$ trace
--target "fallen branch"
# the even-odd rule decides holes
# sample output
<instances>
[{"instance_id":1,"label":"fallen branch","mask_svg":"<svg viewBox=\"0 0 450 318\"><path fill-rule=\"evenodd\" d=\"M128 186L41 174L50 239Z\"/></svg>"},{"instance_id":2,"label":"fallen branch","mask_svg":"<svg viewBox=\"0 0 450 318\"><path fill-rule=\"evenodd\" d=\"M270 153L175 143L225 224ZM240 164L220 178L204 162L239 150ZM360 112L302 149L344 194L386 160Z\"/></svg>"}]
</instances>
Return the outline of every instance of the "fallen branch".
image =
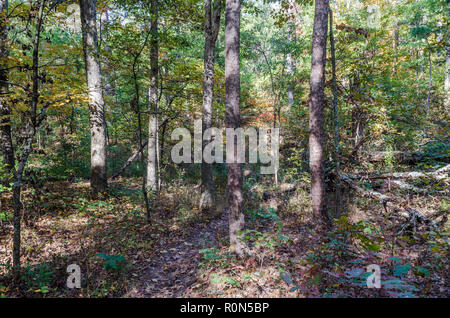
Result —
<instances>
[{"instance_id":1,"label":"fallen branch","mask_svg":"<svg viewBox=\"0 0 450 318\"><path fill-rule=\"evenodd\" d=\"M148 143L148 139L146 139L143 143L128 159L117 172L113 174L110 178L112 180L116 179L126 168L138 158L140 152L146 147ZM177 112L176 115L173 116L165 119L158 127L159 128L160 128L165 125L171 120L175 119L178 114Z\"/></svg>"},{"instance_id":2,"label":"fallen branch","mask_svg":"<svg viewBox=\"0 0 450 318\"><path fill-rule=\"evenodd\" d=\"M394 196L388 196L373 190L368 190L364 189L358 185L353 181L351 177L343 173L339 174L340 179L347 183L351 187L363 196L378 200L382 203L385 208L390 208L395 211L401 213L399 214L409 219L414 218L425 224L429 225L434 228L439 228L435 222L418 211L407 206L406 207L407 202L406 201ZM402 207L401 208L392 202L399 202Z\"/></svg>"},{"instance_id":3,"label":"fallen branch","mask_svg":"<svg viewBox=\"0 0 450 318\"><path fill-rule=\"evenodd\" d=\"M427 178L431 178L437 180L442 180L448 177L447 173L450 171L450 164L449 164L435 171L430 173L418 172L414 171L410 172L388 173L375 175L361 174L353 175L349 175L353 179L362 177L368 179L372 180L379 179L412 179L422 177Z\"/></svg>"},{"instance_id":4,"label":"fallen branch","mask_svg":"<svg viewBox=\"0 0 450 318\"><path fill-rule=\"evenodd\" d=\"M126 168L138 158L139 154L146 146L148 142L148 139L146 139L143 143L128 159L117 172L113 174L110 178L112 180L116 179Z\"/></svg>"},{"instance_id":5,"label":"fallen branch","mask_svg":"<svg viewBox=\"0 0 450 318\"><path fill-rule=\"evenodd\" d=\"M410 152L396 151L389 152L387 151L377 151L369 153L367 159L371 162L382 162L388 158L392 156L395 161L401 163L414 163L419 161L423 158L423 154L419 153Z\"/></svg>"},{"instance_id":6,"label":"fallen branch","mask_svg":"<svg viewBox=\"0 0 450 318\"><path fill-rule=\"evenodd\" d=\"M412 191L418 194L422 194L424 195L429 194L429 192L428 190L413 186L401 180L389 180L389 182L394 184L399 188L403 190Z\"/></svg>"}]
</instances>

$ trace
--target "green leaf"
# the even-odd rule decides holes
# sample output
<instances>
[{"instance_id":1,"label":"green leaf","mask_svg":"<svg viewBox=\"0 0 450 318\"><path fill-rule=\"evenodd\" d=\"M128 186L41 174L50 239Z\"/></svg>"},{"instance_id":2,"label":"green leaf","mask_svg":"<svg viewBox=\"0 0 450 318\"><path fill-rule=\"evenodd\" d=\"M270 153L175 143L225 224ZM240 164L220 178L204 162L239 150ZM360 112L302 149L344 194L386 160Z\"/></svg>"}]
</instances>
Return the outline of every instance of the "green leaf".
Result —
<instances>
[{"instance_id":1,"label":"green leaf","mask_svg":"<svg viewBox=\"0 0 450 318\"><path fill-rule=\"evenodd\" d=\"M405 265L396 265L393 272L395 276L402 276L408 272L410 269L411 271L412 266L408 264L403 264Z\"/></svg>"},{"instance_id":2,"label":"green leaf","mask_svg":"<svg viewBox=\"0 0 450 318\"><path fill-rule=\"evenodd\" d=\"M280 275L281 279L287 283L288 285L292 285L294 284L292 278L291 274L287 272L282 272Z\"/></svg>"}]
</instances>

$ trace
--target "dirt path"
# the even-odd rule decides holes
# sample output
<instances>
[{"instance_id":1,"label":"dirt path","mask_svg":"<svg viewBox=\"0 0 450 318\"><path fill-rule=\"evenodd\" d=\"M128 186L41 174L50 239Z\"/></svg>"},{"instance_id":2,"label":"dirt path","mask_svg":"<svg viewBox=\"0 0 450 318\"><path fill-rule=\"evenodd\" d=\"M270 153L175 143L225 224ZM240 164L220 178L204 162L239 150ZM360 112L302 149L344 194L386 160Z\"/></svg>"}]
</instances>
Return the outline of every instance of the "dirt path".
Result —
<instances>
[{"instance_id":1,"label":"dirt path","mask_svg":"<svg viewBox=\"0 0 450 318\"><path fill-rule=\"evenodd\" d=\"M189 235L184 239L165 245L159 244L156 249L159 253L155 258L151 260L146 268L142 270L144 279L129 293L125 297L148 297L165 298L190 296L184 294L188 288L194 284L197 280L198 265L202 257L199 251L202 249L216 246L218 233L226 237L226 233L228 226L228 213L222 213L222 214L206 224L195 225L188 229Z\"/></svg>"}]
</instances>

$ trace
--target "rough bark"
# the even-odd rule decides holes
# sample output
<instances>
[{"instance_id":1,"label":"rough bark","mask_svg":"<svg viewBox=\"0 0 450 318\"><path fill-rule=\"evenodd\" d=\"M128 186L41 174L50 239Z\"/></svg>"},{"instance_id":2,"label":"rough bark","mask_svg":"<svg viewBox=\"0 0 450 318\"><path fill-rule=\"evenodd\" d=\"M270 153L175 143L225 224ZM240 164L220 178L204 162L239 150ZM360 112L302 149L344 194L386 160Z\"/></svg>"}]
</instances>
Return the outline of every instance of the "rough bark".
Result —
<instances>
[{"instance_id":1,"label":"rough bark","mask_svg":"<svg viewBox=\"0 0 450 318\"><path fill-rule=\"evenodd\" d=\"M236 128L240 127L240 21L241 5L240 0L226 0L225 33L225 75L226 117L225 119L227 128ZM230 251L241 257L244 256L245 248L245 244L239 238L239 232L244 229L244 216L242 212L243 193L242 192L242 168L240 163L237 163L237 142L228 140L227 142L235 142L234 162L227 162L228 172L227 188L228 192L229 223L230 245Z\"/></svg>"},{"instance_id":2,"label":"rough bark","mask_svg":"<svg viewBox=\"0 0 450 318\"><path fill-rule=\"evenodd\" d=\"M431 99L432 81L432 64L431 55L431 51L428 52L429 76L429 81L427 97L427 101L426 116L427 121L429 118L430 109Z\"/></svg>"},{"instance_id":3,"label":"rough bark","mask_svg":"<svg viewBox=\"0 0 450 318\"><path fill-rule=\"evenodd\" d=\"M328 0L315 0L315 12L312 45L312 62L310 82L310 105L309 130L310 128L309 142L310 162L309 162L311 178L311 193L313 213L317 221L317 226L319 230L323 230L328 223L328 217L325 205L325 189L324 178L323 155L323 123L324 117L323 112L325 100L324 95L325 66L328 20L328 8L329 4Z\"/></svg>"},{"instance_id":4,"label":"rough bark","mask_svg":"<svg viewBox=\"0 0 450 318\"><path fill-rule=\"evenodd\" d=\"M7 101L8 87L7 83L8 79L7 65L6 60L8 55L7 40L7 24L8 4L8 0L0 0L0 134L1 148L3 155L3 161L7 173L10 174L14 171L14 151L11 133L11 123L10 119L11 111L10 107ZM7 179L5 183L9 183Z\"/></svg>"},{"instance_id":5,"label":"rough bark","mask_svg":"<svg viewBox=\"0 0 450 318\"><path fill-rule=\"evenodd\" d=\"M339 133L338 103L338 94L336 74L335 42L333 32L333 14L331 8L329 9L330 25L330 30L329 34L330 38L331 60L332 64L332 75L333 97L333 113L334 121L333 119L334 133L334 153L335 169L336 175L339 175L340 165ZM340 212L340 183L339 178L336 179L335 200L335 217L339 216Z\"/></svg>"},{"instance_id":6,"label":"rough bark","mask_svg":"<svg viewBox=\"0 0 450 318\"><path fill-rule=\"evenodd\" d=\"M202 130L204 132L211 127L212 119L212 111L214 96L214 76L215 54L215 45L220 27L220 19L222 4L220 0L216 0L213 5L211 0L205 0L205 37L204 60L203 96ZM212 164L202 161L202 190L200 202L200 210L205 211L209 211L213 207L216 200L212 169ZM207 139L203 139L203 144L202 149L211 142L211 138Z\"/></svg>"},{"instance_id":7,"label":"rough bark","mask_svg":"<svg viewBox=\"0 0 450 318\"><path fill-rule=\"evenodd\" d=\"M95 0L79 0L82 28L83 44L85 64L86 76L88 88L90 119L91 141L91 188L94 198L100 193L105 193L107 186L106 163L106 153L107 149L106 142L106 128L102 87L101 73L98 52L98 39L96 23L96 18L97 4Z\"/></svg>"},{"instance_id":8,"label":"rough bark","mask_svg":"<svg viewBox=\"0 0 450 318\"><path fill-rule=\"evenodd\" d=\"M158 105L158 47L158 0L152 0L150 12L151 16L151 40L150 55L151 73L150 86L148 92L150 113L149 120L148 160L147 165L147 185L152 192L157 193L159 181L158 178Z\"/></svg>"}]
</instances>

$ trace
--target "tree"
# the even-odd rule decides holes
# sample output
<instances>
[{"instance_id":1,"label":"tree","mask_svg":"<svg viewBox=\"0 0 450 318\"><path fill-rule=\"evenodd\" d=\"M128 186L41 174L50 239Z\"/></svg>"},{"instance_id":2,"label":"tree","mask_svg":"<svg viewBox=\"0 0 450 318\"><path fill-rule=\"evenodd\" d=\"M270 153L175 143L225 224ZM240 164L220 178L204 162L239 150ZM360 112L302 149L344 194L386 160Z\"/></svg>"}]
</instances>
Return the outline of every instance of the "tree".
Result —
<instances>
[{"instance_id":1,"label":"tree","mask_svg":"<svg viewBox=\"0 0 450 318\"><path fill-rule=\"evenodd\" d=\"M150 109L149 124L148 158L147 169L147 185L152 192L157 192L159 187L158 172L158 74L159 70L158 53L159 49L158 32L158 0L152 0L151 3L150 13L151 17L150 37L150 65L151 69L150 80L150 86L148 92L148 97Z\"/></svg>"},{"instance_id":2,"label":"tree","mask_svg":"<svg viewBox=\"0 0 450 318\"><path fill-rule=\"evenodd\" d=\"M324 136L323 125L324 117L323 113L325 101L324 92L325 72L326 52L328 19L328 12L329 0L315 0L315 11L312 42L312 63L310 81L310 94L309 127L310 131L309 136L309 142L311 185L311 193L313 213L317 219L317 225L319 229L323 229L328 222L328 218L325 205L325 191L323 157L323 134Z\"/></svg>"},{"instance_id":3,"label":"tree","mask_svg":"<svg viewBox=\"0 0 450 318\"><path fill-rule=\"evenodd\" d=\"M82 28L83 44L86 76L88 88L90 118L91 142L91 188L94 198L100 193L105 192L107 187L106 162L106 153L107 149L106 142L106 129L102 83L98 47L98 40L96 23L97 5L95 0L79 0Z\"/></svg>"},{"instance_id":4,"label":"tree","mask_svg":"<svg viewBox=\"0 0 450 318\"><path fill-rule=\"evenodd\" d=\"M66 97L53 101L45 103L41 100L39 89L42 85L44 73L39 70L41 35L45 18L57 6L58 2L55 2L49 6L48 11L44 12L46 4L46 0L41 0L34 5L30 7L30 17L34 17L34 26L35 30L31 37L32 63L30 68L31 72L31 85L24 86L16 83L10 83L25 90L29 97L27 100L27 110L22 113L21 127L23 135L22 145L21 149L17 149L19 154L14 162L11 169L13 173L12 202L14 212L13 217L13 225L14 229L13 238L13 273L16 281L20 280L21 230L22 205L21 198L23 176L28 160L33 151L33 144L37 133L42 127L47 115L46 113L49 107L54 104L67 99ZM40 104L43 104L39 111L38 111ZM17 170L15 168L17 160ZM12 155L14 159L14 151Z\"/></svg>"},{"instance_id":5,"label":"tree","mask_svg":"<svg viewBox=\"0 0 450 318\"><path fill-rule=\"evenodd\" d=\"M240 0L226 0L225 33L225 78L226 128L230 128L235 129L240 127L240 19L241 5ZM242 190L242 169L240 164L237 159L237 140L226 142L234 142L234 156L232 162L227 162L228 170L227 190L228 194L229 220L230 244L230 251L241 257L244 255L245 247L244 243L239 238L239 232L243 230L245 222L242 210L243 195Z\"/></svg>"},{"instance_id":6,"label":"tree","mask_svg":"<svg viewBox=\"0 0 450 318\"><path fill-rule=\"evenodd\" d=\"M215 56L215 46L220 27L220 21L222 6L221 0L215 0L213 4L211 0L205 0L205 37L204 60L203 96L202 127L203 132L211 128L214 93L214 78ZM200 210L210 210L214 205L216 198L214 187L212 168L212 164L204 161L202 163L202 192L200 202ZM203 148L211 142L210 138L203 138Z\"/></svg>"},{"instance_id":7,"label":"tree","mask_svg":"<svg viewBox=\"0 0 450 318\"><path fill-rule=\"evenodd\" d=\"M5 97L8 91L8 75L6 59L8 54L7 43L7 26L8 4L8 0L0 0L0 99L0 138L3 155L3 161L5 165L7 174L11 174L14 169L14 152L11 133L11 109Z\"/></svg>"},{"instance_id":8,"label":"tree","mask_svg":"<svg viewBox=\"0 0 450 318\"><path fill-rule=\"evenodd\" d=\"M330 26L329 33L331 54L332 70L332 77L333 99L333 116L334 138L334 150L335 172L336 176L338 176L339 176L339 170L340 166L339 157L339 129L338 106L338 92L336 74L335 42L333 32L333 13L330 7L329 9L329 14ZM338 217L340 212L340 185L339 178L337 177L335 185L335 216Z\"/></svg>"},{"instance_id":9,"label":"tree","mask_svg":"<svg viewBox=\"0 0 450 318\"><path fill-rule=\"evenodd\" d=\"M446 13L447 17L447 21L446 36L445 34L446 40L445 44L446 46L446 63L445 82L445 92L446 94L444 104L445 102L445 109L450 109L450 33L449 29L450 25L450 0L447 0L447 11Z\"/></svg>"}]
</instances>

